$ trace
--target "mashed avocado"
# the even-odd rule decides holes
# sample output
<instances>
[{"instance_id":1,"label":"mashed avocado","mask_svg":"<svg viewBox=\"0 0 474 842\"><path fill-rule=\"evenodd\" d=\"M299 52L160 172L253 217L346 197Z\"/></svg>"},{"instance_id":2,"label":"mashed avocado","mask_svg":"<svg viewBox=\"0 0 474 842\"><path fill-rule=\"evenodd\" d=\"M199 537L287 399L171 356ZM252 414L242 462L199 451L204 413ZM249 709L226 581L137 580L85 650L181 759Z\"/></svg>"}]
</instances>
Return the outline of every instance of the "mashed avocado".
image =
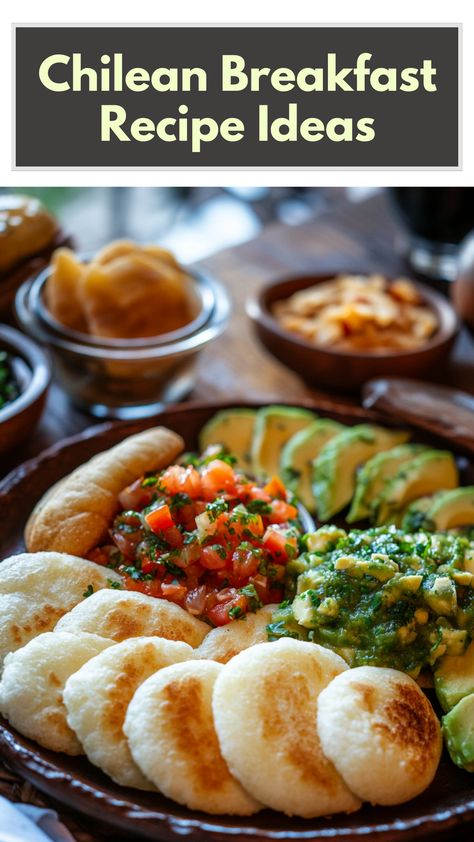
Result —
<instances>
[{"instance_id":1,"label":"mashed avocado","mask_svg":"<svg viewBox=\"0 0 474 842\"><path fill-rule=\"evenodd\" d=\"M307 552L287 566L287 599L275 613L269 628L270 639L291 636L313 641L337 651L352 666L366 664L391 667L416 675L425 665L432 665L444 654L461 654L474 634L474 575L464 568L465 559L473 556L474 544L461 535L420 532L408 534L393 526L351 531L324 527L306 538Z\"/></svg>"}]
</instances>

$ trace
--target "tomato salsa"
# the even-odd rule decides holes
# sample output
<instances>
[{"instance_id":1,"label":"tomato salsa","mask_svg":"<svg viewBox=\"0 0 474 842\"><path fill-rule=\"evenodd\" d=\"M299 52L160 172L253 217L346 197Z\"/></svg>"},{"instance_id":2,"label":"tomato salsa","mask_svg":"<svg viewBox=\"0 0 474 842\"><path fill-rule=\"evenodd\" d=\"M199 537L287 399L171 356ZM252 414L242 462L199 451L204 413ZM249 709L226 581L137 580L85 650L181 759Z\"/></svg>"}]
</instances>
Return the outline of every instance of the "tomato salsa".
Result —
<instances>
[{"instance_id":1,"label":"tomato salsa","mask_svg":"<svg viewBox=\"0 0 474 842\"><path fill-rule=\"evenodd\" d=\"M285 564L298 555L301 532L297 509L279 478L274 477L263 486L236 470L233 458L212 452L181 465L173 465L157 475L145 475L125 489L119 496L121 511L116 517L110 530L110 542L93 550L89 555L90 559L118 570L124 577L124 587L177 603L191 613L215 626L224 625L265 604L280 602L284 596Z\"/></svg>"}]
</instances>

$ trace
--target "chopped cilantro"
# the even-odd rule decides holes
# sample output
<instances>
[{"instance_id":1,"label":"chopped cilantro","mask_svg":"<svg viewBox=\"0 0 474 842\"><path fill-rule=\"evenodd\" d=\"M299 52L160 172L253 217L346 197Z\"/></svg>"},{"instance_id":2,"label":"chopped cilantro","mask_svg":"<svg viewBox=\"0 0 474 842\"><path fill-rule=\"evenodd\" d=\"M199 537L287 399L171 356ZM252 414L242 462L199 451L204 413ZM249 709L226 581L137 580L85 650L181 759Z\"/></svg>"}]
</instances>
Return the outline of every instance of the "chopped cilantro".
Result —
<instances>
[{"instance_id":1,"label":"chopped cilantro","mask_svg":"<svg viewBox=\"0 0 474 842\"><path fill-rule=\"evenodd\" d=\"M262 602L253 584L249 584L239 589L239 593L245 596L248 602L250 611L254 612L262 606Z\"/></svg>"},{"instance_id":2,"label":"chopped cilantro","mask_svg":"<svg viewBox=\"0 0 474 842\"><path fill-rule=\"evenodd\" d=\"M243 613L242 609L240 606L236 605L231 608L228 613L228 616L232 618L233 619L237 619L241 617Z\"/></svg>"},{"instance_id":3,"label":"chopped cilantro","mask_svg":"<svg viewBox=\"0 0 474 842\"><path fill-rule=\"evenodd\" d=\"M191 499L187 493L179 492L173 495L172 495L170 499L169 504L172 509L178 509L191 504Z\"/></svg>"},{"instance_id":4,"label":"chopped cilantro","mask_svg":"<svg viewBox=\"0 0 474 842\"><path fill-rule=\"evenodd\" d=\"M179 578L181 578L185 575L183 570L174 563L170 557L162 556L160 560L162 562L169 573Z\"/></svg>"},{"instance_id":5,"label":"chopped cilantro","mask_svg":"<svg viewBox=\"0 0 474 842\"><path fill-rule=\"evenodd\" d=\"M86 589L83 593L83 597L86 598L87 598L93 594L94 592L94 588L92 584L89 584Z\"/></svg>"},{"instance_id":6,"label":"chopped cilantro","mask_svg":"<svg viewBox=\"0 0 474 842\"><path fill-rule=\"evenodd\" d=\"M248 502L247 505L247 509L249 513L264 515L272 513L272 508L270 504L263 500L256 499Z\"/></svg>"},{"instance_id":7,"label":"chopped cilantro","mask_svg":"<svg viewBox=\"0 0 474 842\"><path fill-rule=\"evenodd\" d=\"M211 521L215 521L219 515L227 511L228 511L228 503L222 498L217 497L213 502L206 504L206 511L209 515Z\"/></svg>"},{"instance_id":8,"label":"chopped cilantro","mask_svg":"<svg viewBox=\"0 0 474 842\"><path fill-rule=\"evenodd\" d=\"M108 579L107 578L107 582L110 588L117 589L122 589L123 587L122 583L114 580Z\"/></svg>"},{"instance_id":9,"label":"chopped cilantro","mask_svg":"<svg viewBox=\"0 0 474 842\"><path fill-rule=\"evenodd\" d=\"M209 548L216 552L220 557L221 559L225 560L227 556L227 554L225 548L220 544L211 544Z\"/></svg>"}]
</instances>

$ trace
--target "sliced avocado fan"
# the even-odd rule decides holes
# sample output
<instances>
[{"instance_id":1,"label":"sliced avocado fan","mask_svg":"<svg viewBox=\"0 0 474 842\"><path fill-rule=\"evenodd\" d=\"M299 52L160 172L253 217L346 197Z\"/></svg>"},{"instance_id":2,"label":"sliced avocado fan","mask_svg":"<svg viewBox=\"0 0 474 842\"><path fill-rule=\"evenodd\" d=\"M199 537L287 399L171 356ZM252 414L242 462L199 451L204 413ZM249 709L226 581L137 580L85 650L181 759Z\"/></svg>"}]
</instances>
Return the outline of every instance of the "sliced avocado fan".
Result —
<instances>
[{"instance_id":1,"label":"sliced avocado fan","mask_svg":"<svg viewBox=\"0 0 474 842\"><path fill-rule=\"evenodd\" d=\"M474 525L474 486L464 486L466 487L456 488L440 492L433 497L432 504L427 512L427 516L433 524L436 531L441 531L458 527Z\"/></svg>"},{"instance_id":2,"label":"sliced avocado fan","mask_svg":"<svg viewBox=\"0 0 474 842\"><path fill-rule=\"evenodd\" d=\"M445 742L451 758L455 764L469 772L474 772L474 693L463 698L442 720L442 729Z\"/></svg>"},{"instance_id":3,"label":"sliced avocado fan","mask_svg":"<svg viewBox=\"0 0 474 842\"><path fill-rule=\"evenodd\" d=\"M409 504L403 514L401 521L401 527L404 531L409 533L416 532L422 529L429 531L433 531L433 525L428 519L427 513L433 502L434 496L423 496Z\"/></svg>"},{"instance_id":4,"label":"sliced avocado fan","mask_svg":"<svg viewBox=\"0 0 474 842\"><path fill-rule=\"evenodd\" d=\"M449 451L427 450L401 468L391 480L387 480L386 484L378 499L374 501L374 510L376 514L376 523L380 525L396 520L409 503L422 496L432 494L441 489L449 489L456 488L459 480L457 467L453 456Z\"/></svg>"},{"instance_id":5,"label":"sliced avocado fan","mask_svg":"<svg viewBox=\"0 0 474 842\"><path fill-rule=\"evenodd\" d=\"M348 428L330 440L322 449L314 463L313 484L313 491L317 504L317 512L320 520L326 521L339 512L349 503L354 493L357 469L378 452L388 450L396 445L407 441L410 433L400 430L392 430L369 424L363 424Z\"/></svg>"},{"instance_id":6,"label":"sliced avocado fan","mask_svg":"<svg viewBox=\"0 0 474 842\"><path fill-rule=\"evenodd\" d=\"M467 695L474 693L474 642L471 642L463 654L455 655L445 655L440 661L434 674L434 684L437 697L444 711L448 711Z\"/></svg>"},{"instance_id":7,"label":"sliced avocado fan","mask_svg":"<svg viewBox=\"0 0 474 842\"><path fill-rule=\"evenodd\" d=\"M315 413L308 410L296 407L274 405L258 410L256 418L251 453L253 473L258 477L278 475L280 470L280 459L281 449L294 434L308 426L317 419Z\"/></svg>"},{"instance_id":8,"label":"sliced avocado fan","mask_svg":"<svg viewBox=\"0 0 474 842\"><path fill-rule=\"evenodd\" d=\"M251 448L257 411L245 408L236 408L218 412L204 425L199 436L199 444L201 452L211 445L220 444L232 455L237 458L237 467L245 472L251 471Z\"/></svg>"},{"instance_id":9,"label":"sliced avocado fan","mask_svg":"<svg viewBox=\"0 0 474 842\"><path fill-rule=\"evenodd\" d=\"M403 444L377 454L367 461L357 474L356 487L350 510L347 516L347 521L351 523L371 516L373 503L379 496L388 477L392 476L400 468L421 452L427 448L422 445L416 444Z\"/></svg>"},{"instance_id":10,"label":"sliced avocado fan","mask_svg":"<svg viewBox=\"0 0 474 842\"><path fill-rule=\"evenodd\" d=\"M280 474L284 483L310 512L314 512L316 503L312 488L313 462L327 442L345 429L343 425L330 419L318 419L291 437L282 449L280 461Z\"/></svg>"}]
</instances>

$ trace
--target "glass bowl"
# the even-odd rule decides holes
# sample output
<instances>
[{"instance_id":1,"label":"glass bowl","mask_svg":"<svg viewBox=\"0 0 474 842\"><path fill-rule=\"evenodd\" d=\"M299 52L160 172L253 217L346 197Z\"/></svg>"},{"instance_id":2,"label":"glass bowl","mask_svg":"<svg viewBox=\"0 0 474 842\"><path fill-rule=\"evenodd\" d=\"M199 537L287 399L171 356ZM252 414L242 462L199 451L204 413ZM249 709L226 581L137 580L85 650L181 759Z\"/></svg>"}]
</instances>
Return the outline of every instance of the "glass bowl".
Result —
<instances>
[{"instance_id":1,"label":"glass bowl","mask_svg":"<svg viewBox=\"0 0 474 842\"><path fill-rule=\"evenodd\" d=\"M43 301L44 286L52 268L48 268L35 278L24 283L18 291L15 303L17 319L25 331L48 347L52 358L54 376L75 405L97 417L128 419L146 417L160 411L164 405L183 399L194 386L196 361L201 350L224 331L230 314L230 303L227 293L219 283L201 272L187 270L192 284L196 305L195 319L181 329L154 337L120 340L99 338L68 329L55 320L47 310Z\"/></svg>"}]
</instances>

